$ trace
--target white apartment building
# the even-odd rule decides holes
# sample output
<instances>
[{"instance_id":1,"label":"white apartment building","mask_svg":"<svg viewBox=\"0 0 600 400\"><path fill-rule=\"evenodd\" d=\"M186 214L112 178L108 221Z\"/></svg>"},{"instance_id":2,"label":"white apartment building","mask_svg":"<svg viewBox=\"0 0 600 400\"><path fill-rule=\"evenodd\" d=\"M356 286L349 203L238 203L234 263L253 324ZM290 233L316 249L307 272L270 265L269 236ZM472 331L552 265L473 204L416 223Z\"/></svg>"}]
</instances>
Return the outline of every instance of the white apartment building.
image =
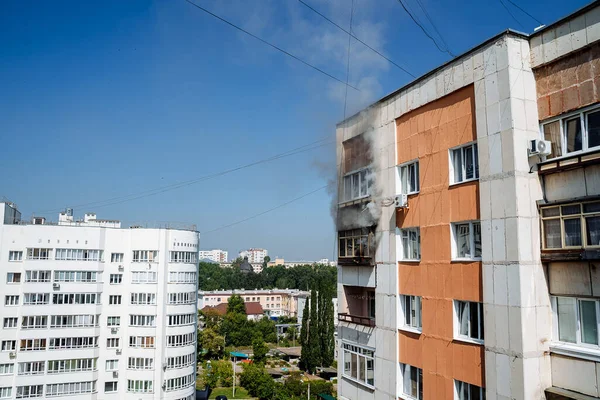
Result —
<instances>
[{"instance_id":1,"label":"white apartment building","mask_svg":"<svg viewBox=\"0 0 600 400\"><path fill-rule=\"evenodd\" d=\"M215 249L211 250L200 250L199 253L199 260L206 259L219 263L223 263L227 262L228 258L228 252L220 249Z\"/></svg>"},{"instance_id":2,"label":"white apartment building","mask_svg":"<svg viewBox=\"0 0 600 400\"><path fill-rule=\"evenodd\" d=\"M195 400L197 318L196 314L198 234L195 230L131 228L121 228L119 222L99 220L91 213L82 220L74 220L71 212L61 213L58 224L51 224L37 217L32 224L20 220L20 214L12 203L0 203L0 292L4 298L0 313L3 328L0 332L0 398L45 398L69 396L72 400L95 399L156 399Z\"/></svg>"},{"instance_id":3,"label":"white apartment building","mask_svg":"<svg viewBox=\"0 0 600 400\"><path fill-rule=\"evenodd\" d=\"M266 249L256 248L250 248L250 249L239 252L239 257L244 258L244 257L248 257L248 261L251 263L263 263L264 259L268 254L268 252Z\"/></svg>"}]
</instances>

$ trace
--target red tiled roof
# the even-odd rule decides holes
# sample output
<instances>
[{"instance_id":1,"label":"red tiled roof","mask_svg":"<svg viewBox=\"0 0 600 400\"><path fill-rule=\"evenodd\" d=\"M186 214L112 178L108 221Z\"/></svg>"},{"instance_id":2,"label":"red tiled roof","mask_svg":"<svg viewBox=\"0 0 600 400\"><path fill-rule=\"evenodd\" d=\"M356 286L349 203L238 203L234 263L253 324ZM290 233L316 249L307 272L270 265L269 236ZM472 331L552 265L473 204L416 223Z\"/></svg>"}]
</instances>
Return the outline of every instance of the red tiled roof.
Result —
<instances>
[{"instance_id":1,"label":"red tiled roof","mask_svg":"<svg viewBox=\"0 0 600 400\"><path fill-rule=\"evenodd\" d=\"M246 315L260 315L264 314L264 310L259 302L245 302ZM200 311L205 312L211 310L215 312L219 315L225 315L227 311L228 303L221 303L215 306L206 306Z\"/></svg>"}]
</instances>

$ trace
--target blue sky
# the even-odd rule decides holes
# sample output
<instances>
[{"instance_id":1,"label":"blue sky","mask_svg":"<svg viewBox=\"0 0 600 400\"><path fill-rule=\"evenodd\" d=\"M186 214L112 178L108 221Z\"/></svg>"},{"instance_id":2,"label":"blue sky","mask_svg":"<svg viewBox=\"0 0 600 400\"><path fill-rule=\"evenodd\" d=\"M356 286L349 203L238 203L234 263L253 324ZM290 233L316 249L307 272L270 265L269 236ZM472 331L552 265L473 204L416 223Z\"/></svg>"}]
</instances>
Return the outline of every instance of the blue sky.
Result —
<instances>
[{"instance_id":1,"label":"blue sky","mask_svg":"<svg viewBox=\"0 0 600 400\"><path fill-rule=\"evenodd\" d=\"M17 203L25 216L46 211L52 220L60 209L140 192L222 171L302 146L328 136L333 139L335 123L343 118L343 86L220 22L183 1L62 1L50 2L5 0L0 17L0 169L0 194ZM160 194L118 204L75 207L76 216L94 210L100 218L119 219L128 223L179 221L197 224L199 231L208 231L256 214L323 186L334 169L334 147L330 145ZM348 36L294 0L196 0L201 5L340 78L345 80ZM327 192L322 190L295 203L248 222L201 236L201 248L224 248L233 253L248 247L266 247L272 256L306 260L333 257L334 233ZM409 18L396 0L355 0L354 34L418 76L448 60L449 56L438 51ZM459 54L508 27L530 33L538 24L503 0L524 27L519 26L497 0L477 1L420 0L453 52ZM353 40L351 47L350 81L362 91L349 91L348 102L350 113L405 84L412 78ZM588 3L581 0L514 1L544 23L549 23ZM345 28L349 22L351 0L304 0ZM404 0L422 21L426 20L416 0Z\"/></svg>"}]
</instances>

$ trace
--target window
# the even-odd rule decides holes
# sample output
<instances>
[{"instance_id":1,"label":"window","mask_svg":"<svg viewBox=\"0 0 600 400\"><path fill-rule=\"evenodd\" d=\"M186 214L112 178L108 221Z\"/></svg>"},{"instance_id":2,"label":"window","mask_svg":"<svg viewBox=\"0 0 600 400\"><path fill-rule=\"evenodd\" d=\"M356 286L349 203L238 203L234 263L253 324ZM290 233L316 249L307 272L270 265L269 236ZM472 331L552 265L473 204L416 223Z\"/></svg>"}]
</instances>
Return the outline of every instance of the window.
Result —
<instances>
[{"instance_id":1,"label":"window","mask_svg":"<svg viewBox=\"0 0 600 400\"><path fill-rule=\"evenodd\" d=\"M51 280L51 271L45 270L43 271L26 271L26 275L25 282L50 282Z\"/></svg>"},{"instance_id":2,"label":"window","mask_svg":"<svg viewBox=\"0 0 600 400\"><path fill-rule=\"evenodd\" d=\"M158 262L158 251L146 250L134 250L133 253L133 257L132 261L135 262Z\"/></svg>"},{"instance_id":3,"label":"window","mask_svg":"<svg viewBox=\"0 0 600 400\"><path fill-rule=\"evenodd\" d=\"M131 273L132 281L132 283L136 284L151 283L156 283L157 281L157 272L153 271L135 271Z\"/></svg>"},{"instance_id":4,"label":"window","mask_svg":"<svg viewBox=\"0 0 600 400\"><path fill-rule=\"evenodd\" d=\"M462 301L455 301L455 338L460 339L465 339L479 343L483 343L484 338L483 325L483 307L482 303Z\"/></svg>"},{"instance_id":5,"label":"window","mask_svg":"<svg viewBox=\"0 0 600 400\"><path fill-rule=\"evenodd\" d=\"M422 301L421 296L401 295L400 297L401 305L400 309L402 313L401 318L401 322L405 328L411 328L415 330L421 331L422 327Z\"/></svg>"},{"instance_id":6,"label":"window","mask_svg":"<svg viewBox=\"0 0 600 400\"><path fill-rule=\"evenodd\" d=\"M598 348L600 343L599 336L598 323L600 320L600 301L595 299L585 298L580 299L571 297L552 297L553 314L557 321L557 331L554 336L561 342L570 343L587 347L593 347Z\"/></svg>"},{"instance_id":7,"label":"window","mask_svg":"<svg viewBox=\"0 0 600 400\"><path fill-rule=\"evenodd\" d=\"M96 392L96 381L89 381L87 382L71 382L67 383L47 384L46 387L46 396L49 397L64 396L68 395L88 393L92 393Z\"/></svg>"},{"instance_id":8,"label":"window","mask_svg":"<svg viewBox=\"0 0 600 400\"><path fill-rule=\"evenodd\" d=\"M51 328L83 327L94 327L98 326L98 315L51 315Z\"/></svg>"},{"instance_id":9,"label":"window","mask_svg":"<svg viewBox=\"0 0 600 400\"><path fill-rule=\"evenodd\" d=\"M153 358L130 357L129 357L128 360L128 368L131 369L136 369L149 370L153 369Z\"/></svg>"},{"instance_id":10,"label":"window","mask_svg":"<svg viewBox=\"0 0 600 400\"><path fill-rule=\"evenodd\" d=\"M9 261L22 261L23 256L23 252L21 251L9 251Z\"/></svg>"},{"instance_id":11,"label":"window","mask_svg":"<svg viewBox=\"0 0 600 400\"><path fill-rule=\"evenodd\" d=\"M20 283L21 281L21 273L9 272L7 274L7 282L8 284L15 283Z\"/></svg>"},{"instance_id":12,"label":"window","mask_svg":"<svg viewBox=\"0 0 600 400\"><path fill-rule=\"evenodd\" d=\"M49 338L49 350L66 349L94 348L98 348L98 346L98 337L75 337L53 338Z\"/></svg>"},{"instance_id":13,"label":"window","mask_svg":"<svg viewBox=\"0 0 600 400\"><path fill-rule=\"evenodd\" d=\"M454 223L452 224L453 244L452 258L455 260L472 260L480 259L482 250L481 239L481 227L480 222L476 221L474 222Z\"/></svg>"},{"instance_id":14,"label":"window","mask_svg":"<svg viewBox=\"0 0 600 400\"><path fill-rule=\"evenodd\" d=\"M0 375L10 375L14 373L14 364L12 363L7 363L5 364L0 364Z\"/></svg>"},{"instance_id":15,"label":"window","mask_svg":"<svg viewBox=\"0 0 600 400\"><path fill-rule=\"evenodd\" d=\"M397 243L400 247L398 250L399 259L407 261L419 261L421 256L420 241L420 228L406 228L402 229L397 229L400 239Z\"/></svg>"},{"instance_id":16,"label":"window","mask_svg":"<svg viewBox=\"0 0 600 400\"><path fill-rule=\"evenodd\" d=\"M191 333L174 335L167 336L167 347L181 347L191 345L196 345L196 332Z\"/></svg>"},{"instance_id":17,"label":"window","mask_svg":"<svg viewBox=\"0 0 600 400\"><path fill-rule=\"evenodd\" d=\"M485 389L471 384L456 380L455 379L456 400L485 400Z\"/></svg>"},{"instance_id":18,"label":"window","mask_svg":"<svg viewBox=\"0 0 600 400\"><path fill-rule=\"evenodd\" d=\"M47 340L45 339L23 339L21 340L20 341L20 351L37 351L46 350Z\"/></svg>"},{"instance_id":19,"label":"window","mask_svg":"<svg viewBox=\"0 0 600 400\"><path fill-rule=\"evenodd\" d=\"M44 248L28 248L27 251L27 258L31 260L47 260L50 258L51 250L52 249Z\"/></svg>"},{"instance_id":20,"label":"window","mask_svg":"<svg viewBox=\"0 0 600 400\"><path fill-rule=\"evenodd\" d=\"M54 360L48 360L48 374L52 374L72 372L89 371L96 371L97 359L95 358L87 358L85 359L76 359Z\"/></svg>"},{"instance_id":21,"label":"window","mask_svg":"<svg viewBox=\"0 0 600 400\"><path fill-rule=\"evenodd\" d=\"M196 263L197 261L197 253L195 252L173 251L170 251L170 257L169 262L174 263Z\"/></svg>"},{"instance_id":22,"label":"window","mask_svg":"<svg viewBox=\"0 0 600 400\"><path fill-rule=\"evenodd\" d=\"M196 374L194 373L182 377L178 377L166 380L166 387L165 391L168 392L178 390L195 385L196 379Z\"/></svg>"},{"instance_id":23,"label":"window","mask_svg":"<svg viewBox=\"0 0 600 400\"><path fill-rule=\"evenodd\" d=\"M187 292L183 293L169 293L168 296L168 300L167 304L192 304L196 303L196 292Z\"/></svg>"},{"instance_id":24,"label":"window","mask_svg":"<svg viewBox=\"0 0 600 400\"><path fill-rule=\"evenodd\" d=\"M118 382L116 381L112 381L110 382L105 382L105 386L104 391L106 393L113 393L118 391Z\"/></svg>"},{"instance_id":25,"label":"window","mask_svg":"<svg viewBox=\"0 0 600 400\"><path fill-rule=\"evenodd\" d=\"M132 305L152 305L156 304L156 294L154 293L131 293L131 300L130 300Z\"/></svg>"},{"instance_id":26,"label":"window","mask_svg":"<svg viewBox=\"0 0 600 400\"><path fill-rule=\"evenodd\" d=\"M411 194L418 193L420 189L419 176L419 161L414 161L397 167L397 186L400 190L400 194Z\"/></svg>"},{"instance_id":27,"label":"window","mask_svg":"<svg viewBox=\"0 0 600 400\"><path fill-rule=\"evenodd\" d=\"M339 242L338 251L340 258L349 258L360 257L367 258L371 257L372 251L373 251L374 239L373 235L368 228L361 228L352 230L340 231L338 233Z\"/></svg>"},{"instance_id":28,"label":"window","mask_svg":"<svg viewBox=\"0 0 600 400\"><path fill-rule=\"evenodd\" d=\"M108 338L107 341L107 349L110 349L119 348L119 338Z\"/></svg>"},{"instance_id":29,"label":"window","mask_svg":"<svg viewBox=\"0 0 600 400\"><path fill-rule=\"evenodd\" d=\"M18 306L19 304L19 295L6 295L5 298L5 306Z\"/></svg>"},{"instance_id":30,"label":"window","mask_svg":"<svg viewBox=\"0 0 600 400\"><path fill-rule=\"evenodd\" d=\"M119 360L106 360L106 371L118 371L118 364Z\"/></svg>"},{"instance_id":31,"label":"window","mask_svg":"<svg viewBox=\"0 0 600 400\"><path fill-rule=\"evenodd\" d=\"M197 322L197 315L195 314L177 314L173 315L168 315L168 326L179 326L193 324Z\"/></svg>"},{"instance_id":32,"label":"window","mask_svg":"<svg viewBox=\"0 0 600 400\"><path fill-rule=\"evenodd\" d=\"M49 302L50 298L49 293L25 293L24 296L24 305L38 305L49 304Z\"/></svg>"},{"instance_id":33,"label":"window","mask_svg":"<svg viewBox=\"0 0 600 400\"><path fill-rule=\"evenodd\" d=\"M80 261L103 261L103 250L74 249L56 249L55 260Z\"/></svg>"},{"instance_id":34,"label":"window","mask_svg":"<svg viewBox=\"0 0 600 400\"><path fill-rule=\"evenodd\" d=\"M5 352L8 351L15 351L16 349L16 340L3 340L1 343L1 350Z\"/></svg>"},{"instance_id":35,"label":"window","mask_svg":"<svg viewBox=\"0 0 600 400\"><path fill-rule=\"evenodd\" d=\"M600 246L600 201L579 203L541 208L542 229L543 241L542 245L543 249L579 248L586 247L596 247Z\"/></svg>"},{"instance_id":36,"label":"window","mask_svg":"<svg viewBox=\"0 0 600 400\"><path fill-rule=\"evenodd\" d=\"M402 393L412 399L421 400L423 399L423 376L422 369L406 364L401 363L400 367L402 378Z\"/></svg>"},{"instance_id":37,"label":"window","mask_svg":"<svg viewBox=\"0 0 600 400\"><path fill-rule=\"evenodd\" d=\"M129 339L129 347L140 348L154 348L155 346L155 337L151 336L130 336Z\"/></svg>"},{"instance_id":38,"label":"window","mask_svg":"<svg viewBox=\"0 0 600 400\"><path fill-rule=\"evenodd\" d=\"M569 114L561 118L555 119L542 124L542 131L544 139L552 142L551 153L547 158L553 158L579 152L591 150L600 146L600 112L597 108L590 111L584 110Z\"/></svg>"},{"instance_id":39,"label":"window","mask_svg":"<svg viewBox=\"0 0 600 400\"><path fill-rule=\"evenodd\" d=\"M110 284L121 284L122 282L123 274L110 274L109 279Z\"/></svg>"},{"instance_id":40,"label":"window","mask_svg":"<svg viewBox=\"0 0 600 400\"><path fill-rule=\"evenodd\" d=\"M3 327L4 329L17 328L18 322L18 317L5 317L3 323Z\"/></svg>"},{"instance_id":41,"label":"window","mask_svg":"<svg viewBox=\"0 0 600 400\"><path fill-rule=\"evenodd\" d=\"M108 316L107 319L107 326L120 326L120 316Z\"/></svg>"},{"instance_id":42,"label":"window","mask_svg":"<svg viewBox=\"0 0 600 400\"><path fill-rule=\"evenodd\" d=\"M474 180L479 178L478 152L477 143L473 143L461 147L450 150L450 182L453 184Z\"/></svg>"},{"instance_id":43,"label":"window","mask_svg":"<svg viewBox=\"0 0 600 400\"><path fill-rule=\"evenodd\" d=\"M45 366L46 362L44 361L35 361L31 362L22 362L18 364L18 375L37 375L44 374L45 370Z\"/></svg>"},{"instance_id":44,"label":"window","mask_svg":"<svg viewBox=\"0 0 600 400\"><path fill-rule=\"evenodd\" d=\"M147 380L128 380L128 387L127 391L129 392L142 393L153 393L153 381Z\"/></svg>"},{"instance_id":45,"label":"window","mask_svg":"<svg viewBox=\"0 0 600 400\"><path fill-rule=\"evenodd\" d=\"M0 387L0 398L3 399L8 399L12 398L12 387Z\"/></svg>"},{"instance_id":46,"label":"window","mask_svg":"<svg viewBox=\"0 0 600 400\"><path fill-rule=\"evenodd\" d=\"M370 169L363 169L345 175L343 178L343 188L344 196L343 201L350 201L368 197L371 193L371 187L373 183L373 179L369 170Z\"/></svg>"},{"instance_id":47,"label":"window","mask_svg":"<svg viewBox=\"0 0 600 400\"><path fill-rule=\"evenodd\" d=\"M196 272L178 272L172 271L170 272L169 273L169 283L195 283L199 282L197 277Z\"/></svg>"},{"instance_id":48,"label":"window","mask_svg":"<svg viewBox=\"0 0 600 400\"><path fill-rule=\"evenodd\" d=\"M347 343L342 343L343 357L343 361L344 369L342 375L347 378L367 386L374 387L374 350L367 348Z\"/></svg>"},{"instance_id":49,"label":"window","mask_svg":"<svg viewBox=\"0 0 600 400\"><path fill-rule=\"evenodd\" d=\"M54 271L54 282L80 282L84 283L97 282L97 272L85 271Z\"/></svg>"},{"instance_id":50,"label":"window","mask_svg":"<svg viewBox=\"0 0 600 400\"><path fill-rule=\"evenodd\" d=\"M130 326L150 327L154 327L155 325L155 320L156 316L152 315L130 315Z\"/></svg>"},{"instance_id":51,"label":"window","mask_svg":"<svg viewBox=\"0 0 600 400\"><path fill-rule=\"evenodd\" d=\"M43 385L32 385L28 386L16 386L16 398L34 398L43 397Z\"/></svg>"},{"instance_id":52,"label":"window","mask_svg":"<svg viewBox=\"0 0 600 400\"><path fill-rule=\"evenodd\" d=\"M191 353L189 354L180 356L170 357L167 358L167 369L175 369L182 368L193 365L196 361L195 353Z\"/></svg>"},{"instance_id":53,"label":"window","mask_svg":"<svg viewBox=\"0 0 600 400\"><path fill-rule=\"evenodd\" d=\"M48 324L48 316L22 316L21 329L43 329L47 328Z\"/></svg>"},{"instance_id":54,"label":"window","mask_svg":"<svg viewBox=\"0 0 600 400\"><path fill-rule=\"evenodd\" d=\"M100 293L54 293L52 303L55 304L100 304Z\"/></svg>"},{"instance_id":55,"label":"window","mask_svg":"<svg viewBox=\"0 0 600 400\"><path fill-rule=\"evenodd\" d=\"M120 295L109 295L109 304L112 305L119 305L121 304L122 296Z\"/></svg>"},{"instance_id":56,"label":"window","mask_svg":"<svg viewBox=\"0 0 600 400\"><path fill-rule=\"evenodd\" d=\"M111 253L111 262L115 263L118 262L123 262L124 256L124 254L122 253Z\"/></svg>"}]
</instances>

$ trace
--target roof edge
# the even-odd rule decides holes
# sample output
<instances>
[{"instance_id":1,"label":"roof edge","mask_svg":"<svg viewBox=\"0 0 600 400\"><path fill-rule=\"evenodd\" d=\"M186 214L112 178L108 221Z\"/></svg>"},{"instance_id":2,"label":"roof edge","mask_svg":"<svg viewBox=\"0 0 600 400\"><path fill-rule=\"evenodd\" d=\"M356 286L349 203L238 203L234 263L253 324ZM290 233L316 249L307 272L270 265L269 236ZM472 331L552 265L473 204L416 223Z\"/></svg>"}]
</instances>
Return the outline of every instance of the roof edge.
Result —
<instances>
[{"instance_id":1,"label":"roof edge","mask_svg":"<svg viewBox=\"0 0 600 400\"><path fill-rule=\"evenodd\" d=\"M546 25L530 34L530 37L538 36L540 34L559 25L568 20L575 18L580 15L596 7L600 6L600 0L595 0L590 3L562 17L547 25Z\"/></svg>"}]
</instances>

